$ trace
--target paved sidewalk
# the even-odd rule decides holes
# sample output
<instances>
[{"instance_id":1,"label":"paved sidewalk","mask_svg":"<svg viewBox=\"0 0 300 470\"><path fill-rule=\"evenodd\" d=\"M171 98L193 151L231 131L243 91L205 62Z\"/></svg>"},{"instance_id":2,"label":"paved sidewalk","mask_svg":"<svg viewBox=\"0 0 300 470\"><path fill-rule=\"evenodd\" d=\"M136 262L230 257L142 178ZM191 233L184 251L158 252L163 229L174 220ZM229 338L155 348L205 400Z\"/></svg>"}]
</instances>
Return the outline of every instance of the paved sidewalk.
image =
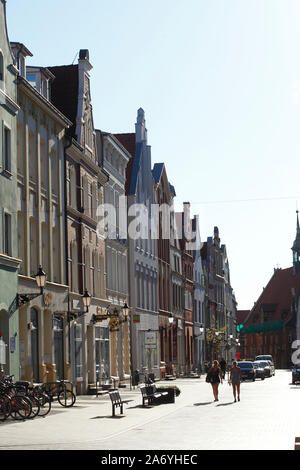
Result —
<instances>
[{"instance_id":1,"label":"paved sidewalk","mask_svg":"<svg viewBox=\"0 0 300 470\"><path fill-rule=\"evenodd\" d=\"M140 390L120 389L121 398L134 400L124 407L124 416L120 415L118 409L114 418L112 417L111 402L107 395L99 397L87 396L79 396L74 407L66 409L55 403L49 416L23 422L11 421L0 424L0 450L8 449L77 450L123 450L142 449L211 450L215 449L224 450L293 450L295 436L300 436L300 386L291 385L291 372L276 371L276 376L263 381L247 382L241 384L241 402L233 403L232 389L227 382L220 386L219 402L214 402L210 384L206 384L204 377L200 379L178 379L173 382L158 382L157 385L177 385L181 392L175 403L143 408Z\"/></svg>"}]
</instances>

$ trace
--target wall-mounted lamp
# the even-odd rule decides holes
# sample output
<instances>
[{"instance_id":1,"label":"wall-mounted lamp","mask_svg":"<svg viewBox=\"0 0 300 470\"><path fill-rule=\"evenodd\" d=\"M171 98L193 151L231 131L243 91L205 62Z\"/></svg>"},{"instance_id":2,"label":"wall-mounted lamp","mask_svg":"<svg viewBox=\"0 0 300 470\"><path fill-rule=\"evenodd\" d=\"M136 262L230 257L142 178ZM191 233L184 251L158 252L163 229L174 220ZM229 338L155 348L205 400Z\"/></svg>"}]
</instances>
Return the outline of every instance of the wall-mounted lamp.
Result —
<instances>
[{"instance_id":1,"label":"wall-mounted lamp","mask_svg":"<svg viewBox=\"0 0 300 470\"><path fill-rule=\"evenodd\" d=\"M79 318L87 313L88 313L91 302L91 297L88 292L86 288L83 295L82 294L82 299L83 305L85 309L84 311L68 312L67 317L67 321L69 322L77 318Z\"/></svg>"},{"instance_id":2,"label":"wall-mounted lamp","mask_svg":"<svg viewBox=\"0 0 300 470\"><path fill-rule=\"evenodd\" d=\"M16 298L17 304L17 308L29 302L33 299L41 295L43 295L44 289L46 282L46 275L42 268L42 266L39 266L39 269L35 277L37 285L40 289L40 293L25 293L17 294Z\"/></svg>"}]
</instances>

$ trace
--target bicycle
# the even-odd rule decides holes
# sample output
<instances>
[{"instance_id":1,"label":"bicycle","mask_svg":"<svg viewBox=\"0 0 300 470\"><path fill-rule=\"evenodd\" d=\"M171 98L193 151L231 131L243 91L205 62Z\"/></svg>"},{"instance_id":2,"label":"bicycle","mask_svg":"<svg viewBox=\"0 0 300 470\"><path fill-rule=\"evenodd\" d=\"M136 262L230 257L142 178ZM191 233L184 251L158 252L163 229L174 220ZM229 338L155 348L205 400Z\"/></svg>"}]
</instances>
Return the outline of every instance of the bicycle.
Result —
<instances>
[{"instance_id":1,"label":"bicycle","mask_svg":"<svg viewBox=\"0 0 300 470\"><path fill-rule=\"evenodd\" d=\"M29 398L27 398L24 394L18 391L16 385L12 381L13 376L9 376L4 379L0 384L0 391L2 399L2 413L1 417L3 422L9 416L16 420L21 419L25 420L29 418L32 414L32 404Z\"/></svg>"},{"instance_id":2,"label":"bicycle","mask_svg":"<svg viewBox=\"0 0 300 470\"><path fill-rule=\"evenodd\" d=\"M74 405L76 401L76 396L73 391L67 388L67 384L70 384L73 389L73 385L70 381L61 380L57 382L48 382L42 384L42 389L49 397L52 402L56 398L62 407L70 407Z\"/></svg>"}]
</instances>

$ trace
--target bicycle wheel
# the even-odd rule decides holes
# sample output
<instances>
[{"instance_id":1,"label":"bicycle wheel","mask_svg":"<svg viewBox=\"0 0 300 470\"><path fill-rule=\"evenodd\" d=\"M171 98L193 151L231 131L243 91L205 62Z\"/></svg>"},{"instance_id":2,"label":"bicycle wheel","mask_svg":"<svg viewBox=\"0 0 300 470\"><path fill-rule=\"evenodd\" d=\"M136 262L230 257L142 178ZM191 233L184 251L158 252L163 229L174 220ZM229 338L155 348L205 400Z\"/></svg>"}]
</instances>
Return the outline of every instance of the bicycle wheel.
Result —
<instances>
[{"instance_id":1,"label":"bicycle wheel","mask_svg":"<svg viewBox=\"0 0 300 470\"><path fill-rule=\"evenodd\" d=\"M41 395L36 397L39 401L40 405L39 416L45 417L50 411L51 409L51 399L45 394Z\"/></svg>"},{"instance_id":2,"label":"bicycle wheel","mask_svg":"<svg viewBox=\"0 0 300 470\"><path fill-rule=\"evenodd\" d=\"M12 418L16 420L21 419L28 419L30 416L32 408L31 402L29 399L22 395L17 395L11 398L11 411L10 416L11 414Z\"/></svg>"},{"instance_id":3,"label":"bicycle wheel","mask_svg":"<svg viewBox=\"0 0 300 470\"><path fill-rule=\"evenodd\" d=\"M9 398L5 396L0 396L0 422L2 422L6 420L10 414L11 408L11 403Z\"/></svg>"},{"instance_id":4,"label":"bicycle wheel","mask_svg":"<svg viewBox=\"0 0 300 470\"><path fill-rule=\"evenodd\" d=\"M73 406L76 400L76 396L73 392L69 390L64 390L66 391L61 391L58 395L58 402L64 407L69 407Z\"/></svg>"},{"instance_id":5,"label":"bicycle wheel","mask_svg":"<svg viewBox=\"0 0 300 470\"><path fill-rule=\"evenodd\" d=\"M29 419L32 419L38 415L40 410L40 404L39 400L35 397L30 395L26 397L30 399L32 408L31 413L29 417Z\"/></svg>"}]
</instances>

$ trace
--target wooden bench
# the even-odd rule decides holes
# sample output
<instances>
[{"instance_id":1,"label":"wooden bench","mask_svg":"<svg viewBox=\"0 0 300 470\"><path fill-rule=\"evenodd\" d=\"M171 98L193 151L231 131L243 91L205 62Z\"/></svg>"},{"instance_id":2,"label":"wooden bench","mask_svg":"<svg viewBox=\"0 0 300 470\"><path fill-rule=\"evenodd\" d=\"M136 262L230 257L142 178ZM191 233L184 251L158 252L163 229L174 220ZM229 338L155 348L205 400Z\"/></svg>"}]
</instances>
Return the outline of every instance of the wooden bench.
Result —
<instances>
[{"instance_id":1,"label":"wooden bench","mask_svg":"<svg viewBox=\"0 0 300 470\"><path fill-rule=\"evenodd\" d=\"M110 391L109 394L112 404L112 415L114 418L115 414L115 409L116 407L120 407L120 414L123 414L123 404L126 404L134 400L122 400L118 391L119 390L112 390L114 391Z\"/></svg>"},{"instance_id":2,"label":"wooden bench","mask_svg":"<svg viewBox=\"0 0 300 470\"><path fill-rule=\"evenodd\" d=\"M140 387L141 392L142 394L143 406L145 406L145 401L148 401L148 405L154 404L156 400L164 396L168 395L168 392L157 392L155 384L151 384L153 385L147 385Z\"/></svg>"}]
</instances>

